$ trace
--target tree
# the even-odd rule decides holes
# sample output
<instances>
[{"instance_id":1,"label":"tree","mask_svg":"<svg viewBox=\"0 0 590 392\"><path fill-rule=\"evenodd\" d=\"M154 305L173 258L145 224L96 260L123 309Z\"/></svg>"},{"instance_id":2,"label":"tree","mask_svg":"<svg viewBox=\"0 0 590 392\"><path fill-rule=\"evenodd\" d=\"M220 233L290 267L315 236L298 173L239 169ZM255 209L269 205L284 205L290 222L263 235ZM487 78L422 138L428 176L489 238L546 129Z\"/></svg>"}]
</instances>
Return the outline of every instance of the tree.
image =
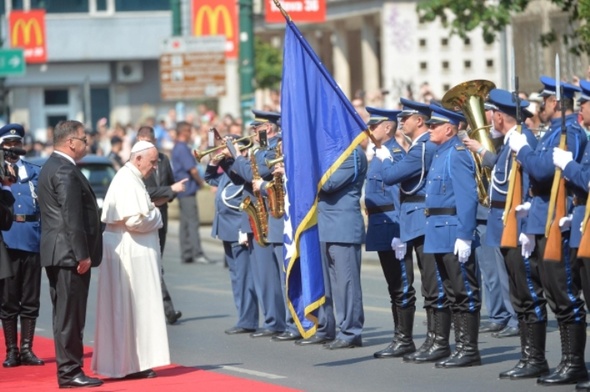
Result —
<instances>
[{"instance_id":1,"label":"tree","mask_svg":"<svg viewBox=\"0 0 590 392\"><path fill-rule=\"evenodd\" d=\"M511 23L511 15L523 12L532 0L424 0L417 5L419 17L423 21L433 21L438 17L444 26L450 28L451 33L466 38L467 33L478 27L482 28L483 38L486 43L492 43L495 39L497 34L503 30L505 26ZM571 52L575 54L590 53L590 1L564 0L548 0L569 15L570 25L574 27L571 32L564 33L560 37ZM546 46L558 39L558 33L551 31L539 36L540 44Z\"/></svg>"},{"instance_id":2,"label":"tree","mask_svg":"<svg viewBox=\"0 0 590 392\"><path fill-rule=\"evenodd\" d=\"M263 88L276 89L278 88L282 78L282 53L280 49L276 48L270 44L265 42L258 38L255 39L255 79L258 88Z\"/></svg>"}]
</instances>

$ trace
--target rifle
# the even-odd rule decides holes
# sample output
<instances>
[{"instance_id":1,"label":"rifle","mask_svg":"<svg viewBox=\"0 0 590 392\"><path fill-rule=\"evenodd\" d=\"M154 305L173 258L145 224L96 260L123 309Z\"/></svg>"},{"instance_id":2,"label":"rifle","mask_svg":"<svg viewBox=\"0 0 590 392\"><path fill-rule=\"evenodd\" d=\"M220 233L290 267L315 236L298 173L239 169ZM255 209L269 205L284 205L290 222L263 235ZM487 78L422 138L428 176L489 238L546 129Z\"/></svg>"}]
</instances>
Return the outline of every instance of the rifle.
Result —
<instances>
[{"instance_id":1,"label":"rifle","mask_svg":"<svg viewBox=\"0 0 590 392\"><path fill-rule=\"evenodd\" d=\"M513 248L517 248L518 244L518 220L516 216L516 206L522 202L522 175L520 170L520 166L516 159L516 153L511 153L513 159L509 176L509 183L506 198L506 202L503 217L503 222L504 226L501 239L501 247ZM514 75L515 90L513 94L516 105L516 117L517 125L516 132L520 134L522 132L520 100L518 94L518 76Z\"/></svg>"},{"instance_id":2,"label":"rifle","mask_svg":"<svg viewBox=\"0 0 590 392\"><path fill-rule=\"evenodd\" d=\"M547 239L543 259L549 261L560 262L562 259L562 236L559 224L559 220L566 215L566 195L565 180L562 176L562 172L560 168L556 168L555 171L552 185L545 231L545 235ZM561 128L559 148L565 150L567 149L567 132L565 116L565 107L563 93L563 88L560 81L559 76L560 71L559 66L559 56L556 54L556 98L561 107Z\"/></svg>"},{"instance_id":3,"label":"rifle","mask_svg":"<svg viewBox=\"0 0 590 392\"><path fill-rule=\"evenodd\" d=\"M588 221L590 217L590 199L589 197L585 207L585 212L581 226L582 231L582 235L578 251L577 258L590 258L590 229L588 226ZM578 229L572 227L572 230Z\"/></svg>"}]
</instances>

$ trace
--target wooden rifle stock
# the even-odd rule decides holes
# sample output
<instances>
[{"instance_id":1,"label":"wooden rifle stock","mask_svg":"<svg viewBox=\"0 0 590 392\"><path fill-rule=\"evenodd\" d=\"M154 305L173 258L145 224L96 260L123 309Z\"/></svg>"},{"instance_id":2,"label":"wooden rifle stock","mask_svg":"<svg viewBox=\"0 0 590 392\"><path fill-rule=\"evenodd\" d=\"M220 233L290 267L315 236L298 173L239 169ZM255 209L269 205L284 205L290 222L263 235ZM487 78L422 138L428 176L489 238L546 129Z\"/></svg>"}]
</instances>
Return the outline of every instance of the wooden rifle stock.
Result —
<instances>
[{"instance_id":1,"label":"wooden rifle stock","mask_svg":"<svg viewBox=\"0 0 590 392\"><path fill-rule=\"evenodd\" d=\"M590 197L589 197L586 204L585 210L585 214L581 225L582 231L582 235L581 240L578 251L577 258L590 258L590 229L588 226L588 222L590 215ZM571 227L571 230L577 230L578 228Z\"/></svg>"},{"instance_id":2,"label":"wooden rifle stock","mask_svg":"<svg viewBox=\"0 0 590 392\"><path fill-rule=\"evenodd\" d=\"M559 225L560 219L566 216L566 194L565 181L562 176L562 172L560 168L556 168L552 185L545 231L545 235L547 238L543 260L559 262L562 260L562 237ZM566 134L563 129L560 138L559 148L565 150L566 148Z\"/></svg>"},{"instance_id":3,"label":"wooden rifle stock","mask_svg":"<svg viewBox=\"0 0 590 392\"><path fill-rule=\"evenodd\" d=\"M516 206L519 205L522 200L522 176L518 163L514 157L509 178L509 184L505 209L504 212L504 226L501 239L501 247L506 248L514 248L518 247L518 220L516 216Z\"/></svg>"}]
</instances>

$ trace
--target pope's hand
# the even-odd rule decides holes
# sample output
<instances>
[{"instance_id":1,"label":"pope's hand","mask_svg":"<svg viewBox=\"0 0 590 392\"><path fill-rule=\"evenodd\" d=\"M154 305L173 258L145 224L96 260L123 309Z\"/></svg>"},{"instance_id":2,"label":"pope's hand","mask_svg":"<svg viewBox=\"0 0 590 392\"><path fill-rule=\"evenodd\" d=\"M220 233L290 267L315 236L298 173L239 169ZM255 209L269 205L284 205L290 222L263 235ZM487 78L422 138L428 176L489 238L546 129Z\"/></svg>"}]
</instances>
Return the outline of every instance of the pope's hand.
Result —
<instances>
[{"instance_id":1,"label":"pope's hand","mask_svg":"<svg viewBox=\"0 0 590 392\"><path fill-rule=\"evenodd\" d=\"M527 140L525 135L514 132L510 135L509 142L509 146L517 155L521 148L528 144Z\"/></svg>"},{"instance_id":2,"label":"pope's hand","mask_svg":"<svg viewBox=\"0 0 590 392\"><path fill-rule=\"evenodd\" d=\"M555 147L553 150L553 162L555 166L561 168L559 169L564 170L568 163L572 161L573 160L573 156L572 152L563 150L559 148Z\"/></svg>"},{"instance_id":3,"label":"pope's hand","mask_svg":"<svg viewBox=\"0 0 590 392\"><path fill-rule=\"evenodd\" d=\"M375 156L382 161L383 161L386 159L392 159L391 153L387 147L381 146L380 148L376 149Z\"/></svg>"}]
</instances>

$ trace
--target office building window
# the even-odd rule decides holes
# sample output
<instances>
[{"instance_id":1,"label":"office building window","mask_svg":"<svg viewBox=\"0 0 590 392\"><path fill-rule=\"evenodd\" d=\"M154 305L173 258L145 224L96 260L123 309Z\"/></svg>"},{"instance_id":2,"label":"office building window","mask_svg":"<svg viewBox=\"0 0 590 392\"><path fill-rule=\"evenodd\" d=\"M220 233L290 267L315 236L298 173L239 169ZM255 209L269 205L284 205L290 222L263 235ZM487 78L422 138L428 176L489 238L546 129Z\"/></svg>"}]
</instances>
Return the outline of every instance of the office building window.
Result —
<instances>
[{"instance_id":1,"label":"office building window","mask_svg":"<svg viewBox=\"0 0 590 392\"><path fill-rule=\"evenodd\" d=\"M449 62L447 61L443 61L442 64L442 69L444 70L448 70L449 68Z\"/></svg>"},{"instance_id":2,"label":"office building window","mask_svg":"<svg viewBox=\"0 0 590 392\"><path fill-rule=\"evenodd\" d=\"M442 38L441 41L441 46L445 47L448 46L448 38Z\"/></svg>"},{"instance_id":3,"label":"office building window","mask_svg":"<svg viewBox=\"0 0 590 392\"><path fill-rule=\"evenodd\" d=\"M486 60L486 65L488 68L492 68L494 65L494 61L493 59L490 59Z\"/></svg>"},{"instance_id":4,"label":"office building window","mask_svg":"<svg viewBox=\"0 0 590 392\"><path fill-rule=\"evenodd\" d=\"M450 85L448 84L443 84L443 91L445 91L445 92L449 90L450 90Z\"/></svg>"},{"instance_id":5,"label":"office building window","mask_svg":"<svg viewBox=\"0 0 590 392\"><path fill-rule=\"evenodd\" d=\"M23 0L11 0L11 6L13 10L22 10L23 8ZM5 1L1 1L0 3L1 3L0 7L2 7L2 15L5 15Z\"/></svg>"},{"instance_id":6,"label":"office building window","mask_svg":"<svg viewBox=\"0 0 590 392\"><path fill-rule=\"evenodd\" d=\"M129 11L148 11L167 10L171 10L170 4L170 0L152 0L148 1L142 0L115 0L115 7L116 11L120 12Z\"/></svg>"},{"instance_id":7,"label":"office building window","mask_svg":"<svg viewBox=\"0 0 590 392\"><path fill-rule=\"evenodd\" d=\"M46 106L59 105L68 105L69 100L68 95L68 89L55 89L53 90L44 90L44 103Z\"/></svg>"},{"instance_id":8,"label":"office building window","mask_svg":"<svg viewBox=\"0 0 590 392\"><path fill-rule=\"evenodd\" d=\"M44 8L47 13L88 13L89 9L89 0L30 0L32 10L33 9L39 9Z\"/></svg>"},{"instance_id":9,"label":"office building window","mask_svg":"<svg viewBox=\"0 0 590 392\"><path fill-rule=\"evenodd\" d=\"M420 39L419 41L419 45L421 48L425 48L427 46L427 42L426 39Z\"/></svg>"},{"instance_id":10,"label":"office building window","mask_svg":"<svg viewBox=\"0 0 590 392\"><path fill-rule=\"evenodd\" d=\"M420 69L423 70L427 70L428 66L427 62L420 62Z\"/></svg>"},{"instance_id":11,"label":"office building window","mask_svg":"<svg viewBox=\"0 0 590 392\"><path fill-rule=\"evenodd\" d=\"M464 67L466 70L471 69L471 61L469 60L465 60L464 63Z\"/></svg>"},{"instance_id":12,"label":"office building window","mask_svg":"<svg viewBox=\"0 0 590 392\"><path fill-rule=\"evenodd\" d=\"M96 0L96 11L107 11L108 5L108 1L106 0Z\"/></svg>"},{"instance_id":13,"label":"office building window","mask_svg":"<svg viewBox=\"0 0 590 392\"><path fill-rule=\"evenodd\" d=\"M464 41L465 46L470 46L471 44L470 38L465 38Z\"/></svg>"}]
</instances>

